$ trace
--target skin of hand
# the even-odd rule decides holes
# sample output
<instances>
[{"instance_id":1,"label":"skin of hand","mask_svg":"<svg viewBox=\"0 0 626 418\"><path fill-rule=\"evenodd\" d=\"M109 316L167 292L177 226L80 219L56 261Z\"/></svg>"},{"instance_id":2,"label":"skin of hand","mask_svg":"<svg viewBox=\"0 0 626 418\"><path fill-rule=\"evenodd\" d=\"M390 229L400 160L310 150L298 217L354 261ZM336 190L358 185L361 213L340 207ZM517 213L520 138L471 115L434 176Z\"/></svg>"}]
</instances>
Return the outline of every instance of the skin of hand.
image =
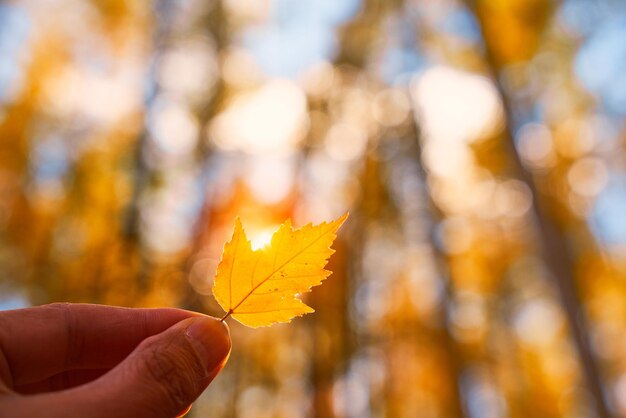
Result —
<instances>
[{"instance_id":1,"label":"skin of hand","mask_svg":"<svg viewBox=\"0 0 626 418\"><path fill-rule=\"evenodd\" d=\"M23 417L159 417L168 418L183 415L224 366L230 353L231 343L228 327L217 319L192 312L176 309L138 309L96 305L60 303L37 307L0 312L0 416Z\"/></svg>"}]
</instances>

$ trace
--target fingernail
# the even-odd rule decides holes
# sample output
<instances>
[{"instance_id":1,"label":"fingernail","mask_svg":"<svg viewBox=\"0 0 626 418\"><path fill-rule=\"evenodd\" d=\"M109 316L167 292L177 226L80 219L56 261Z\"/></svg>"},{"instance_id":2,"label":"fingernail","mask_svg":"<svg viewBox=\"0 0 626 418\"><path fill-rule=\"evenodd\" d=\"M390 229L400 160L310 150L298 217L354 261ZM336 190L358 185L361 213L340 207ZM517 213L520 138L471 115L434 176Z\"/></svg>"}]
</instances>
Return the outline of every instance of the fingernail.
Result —
<instances>
[{"instance_id":1,"label":"fingernail","mask_svg":"<svg viewBox=\"0 0 626 418\"><path fill-rule=\"evenodd\" d=\"M215 369L223 367L227 360L231 349L231 342L228 328L225 324L214 318L208 317L199 317L187 328L186 333L188 338L204 363L207 374L215 370Z\"/></svg>"}]
</instances>

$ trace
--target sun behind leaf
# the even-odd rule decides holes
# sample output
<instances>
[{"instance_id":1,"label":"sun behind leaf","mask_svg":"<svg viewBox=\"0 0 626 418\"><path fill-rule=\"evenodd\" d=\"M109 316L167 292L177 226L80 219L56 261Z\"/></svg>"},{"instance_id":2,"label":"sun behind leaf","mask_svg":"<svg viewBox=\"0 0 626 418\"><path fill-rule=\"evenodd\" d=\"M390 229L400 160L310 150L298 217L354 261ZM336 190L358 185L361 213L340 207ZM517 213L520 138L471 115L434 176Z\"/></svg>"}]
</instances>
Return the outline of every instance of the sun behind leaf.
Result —
<instances>
[{"instance_id":1,"label":"sun behind leaf","mask_svg":"<svg viewBox=\"0 0 626 418\"><path fill-rule=\"evenodd\" d=\"M299 296L319 284L332 273L324 268L329 258L335 251L330 248L336 236L337 231L348 217L348 213L334 221L317 225L308 224L298 229L293 229L290 219L282 224L272 237L270 244L254 251L239 219L235 220L235 228L231 240L225 244L223 253L214 281L213 293L220 306L227 312L224 318L231 316L242 324L255 328L281 322L288 322L294 317L315 311L300 300Z\"/></svg>"}]
</instances>

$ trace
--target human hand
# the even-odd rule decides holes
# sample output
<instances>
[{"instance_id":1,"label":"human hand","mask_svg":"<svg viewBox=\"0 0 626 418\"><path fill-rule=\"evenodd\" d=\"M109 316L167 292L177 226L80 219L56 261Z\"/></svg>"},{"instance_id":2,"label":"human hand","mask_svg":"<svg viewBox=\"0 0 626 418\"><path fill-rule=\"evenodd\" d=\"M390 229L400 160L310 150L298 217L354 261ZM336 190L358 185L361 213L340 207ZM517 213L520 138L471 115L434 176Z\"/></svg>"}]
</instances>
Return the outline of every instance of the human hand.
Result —
<instances>
[{"instance_id":1,"label":"human hand","mask_svg":"<svg viewBox=\"0 0 626 418\"><path fill-rule=\"evenodd\" d=\"M231 343L227 326L215 318L177 309L135 309L83 304L52 304L39 307L0 312L0 416L23 417L173 417L184 413L224 366L230 353Z\"/></svg>"}]
</instances>

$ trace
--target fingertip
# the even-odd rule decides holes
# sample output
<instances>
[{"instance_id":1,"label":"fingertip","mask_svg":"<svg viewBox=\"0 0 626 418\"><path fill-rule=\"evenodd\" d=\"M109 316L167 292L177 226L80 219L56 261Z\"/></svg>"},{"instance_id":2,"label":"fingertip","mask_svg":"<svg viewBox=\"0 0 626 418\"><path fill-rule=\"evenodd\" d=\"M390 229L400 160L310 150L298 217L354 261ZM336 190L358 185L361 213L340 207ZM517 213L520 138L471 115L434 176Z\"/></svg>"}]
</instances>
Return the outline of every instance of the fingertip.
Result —
<instances>
[{"instance_id":1,"label":"fingertip","mask_svg":"<svg viewBox=\"0 0 626 418\"><path fill-rule=\"evenodd\" d=\"M166 330L143 340L128 357L112 370L99 379L73 390L66 391L74 405L97 405L103 416L137 416L172 417L187 411L187 406L194 401L221 370L228 359L231 347L231 342L228 327L217 319L202 315L195 315L178 322Z\"/></svg>"},{"instance_id":2,"label":"fingertip","mask_svg":"<svg viewBox=\"0 0 626 418\"><path fill-rule=\"evenodd\" d=\"M181 418L188 414L192 407L192 404L188 405L183 411L176 416L176 418Z\"/></svg>"},{"instance_id":3,"label":"fingertip","mask_svg":"<svg viewBox=\"0 0 626 418\"><path fill-rule=\"evenodd\" d=\"M221 369L228 359L231 349L231 340L228 326L223 322L215 318L207 316L202 316L188 320L190 323L186 329L186 335L189 340L198 353L205 367L205 370L209 373L217 369Z\"/></svg>"}]
</instances>

